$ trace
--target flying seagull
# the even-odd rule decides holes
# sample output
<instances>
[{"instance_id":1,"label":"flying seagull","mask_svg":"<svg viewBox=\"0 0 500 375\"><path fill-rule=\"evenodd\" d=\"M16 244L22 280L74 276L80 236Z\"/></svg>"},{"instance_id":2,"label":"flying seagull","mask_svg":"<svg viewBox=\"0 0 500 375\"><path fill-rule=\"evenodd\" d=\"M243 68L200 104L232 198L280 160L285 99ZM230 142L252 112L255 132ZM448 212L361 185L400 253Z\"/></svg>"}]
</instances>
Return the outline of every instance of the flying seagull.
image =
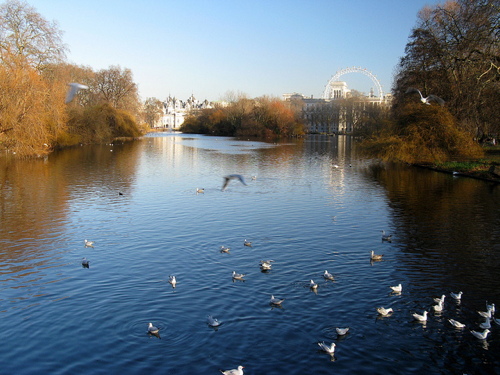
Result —
<instances>
[{"instance_id":1,"label":"flying seagull","mask_svg":"<svg viewBox=\"0 0 500 375\"><path fill-rule=\"evenodd\" d=\"M241 183L245 185L247 185L244 180L243 176L238 174L233 174L225 176L224 177L224 182L223 186L221 190L224 191L226 188L230 180L236 179L240 180Z\"/></svg>"},{"instance_id":2,"label":"flying seagull","mask_svg":"<svg viewBox=\"0 0 500 375\"><path fill-rule=\"evenodd\" d=\"M412 93L419 93L421 99L420 99L422 103L429 105L431 104L430 101L434 101L438 103L440 105L444 105L445 101L441 98L435 95L430 95L426 97L424 97L420 91L420 90L411 87L406 90L405 94Z\"/></svg>"},{"instance_id":3,"label":"flying seagull","mask_svg":"<svg viewBox=\"0 0 500 375\"><path fill-rule=\"evenodd\" d=\"M70 89L68 90L65 102L66 104L71 102L80 89L88 89L89 87L85 85L77 83L71 83L67 85L71 86L70 87Z\"/></svg>"}]
</instances>

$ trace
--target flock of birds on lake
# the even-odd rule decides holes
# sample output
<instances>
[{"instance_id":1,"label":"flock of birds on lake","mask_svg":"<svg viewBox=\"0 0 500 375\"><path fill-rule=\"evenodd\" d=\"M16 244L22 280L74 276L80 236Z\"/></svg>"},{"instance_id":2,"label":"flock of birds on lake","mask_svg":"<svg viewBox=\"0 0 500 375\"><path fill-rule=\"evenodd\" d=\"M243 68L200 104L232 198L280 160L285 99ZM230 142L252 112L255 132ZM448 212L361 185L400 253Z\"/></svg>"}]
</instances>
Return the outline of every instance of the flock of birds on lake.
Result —
<instances>
[{"instance_id":1,"label":"flock of birds on lake","mask_svg":"<svg viewBox=\"0 0 500 375\"><path fill-rule=\"evenodd\" d=\"M486 340L490 332L492 321L500 326L500 319L494 318L495 310L495 304L486 302L486 311L478 311L478 315L485 320L478 325L481 330L476 330L470 329L470 333L479 340ZM336 344L332 342L328 344L323 341L317 343L321 351L330 355L332 361L335 360L335 354ZM436 314L440 314L444 309L445 293L439 297L434 298L435 305L432 306L432 311ZM224 177L223 185L221 190L224 191L231 180L239 180L243 185L247 185L243 176L236 174L232 174ZM422 314L412 313L412 317L414 321L419 322L425 325L429 318L430 311L424 310ZM394 314L394 309L380 306L375 309L378 315L382 317L387 318ZM261 272L271 271L274 260L261 260L259 264ZM236 369L224 370L219 371L225 375L243 375L244 366L239 365ZM217 328L223 323L209 314L207 317L207 325L213 328ZM149 322L148 325L147 333L160 338L160 329ZM270 306L281 307L285 300L271 295L269 301ZM454 319L450 318L446 320L456 329L465 329L467 325ZM448 294L456 304L461 304L463 294L461 291L457 293L451 292ZM391 294L400 295L404 289L400 282L398 285L390 286ZM350 329L349 327L336 327L337 338L347 335ZM370 262L378 262L383 260L383 254L377 254L372 250L370 253ZM382 242L392 242L392 234L388 234L382 229L381 238ZM335 281L335 277L328 270L324 270L323 277L326 281ZM246 275L232 271L232 280L237 280L244 281ZM311 279L308 285L310 290L316 293L319 285ZM172 288L176 288L177 280L175 275L170 275L168 281ZM89 268L90 262L87 258L83 258L81 262L83 268ZM93 248L95 242L84 239L84 246ZM220 253L224 253L229 254L231 249L223 245L220 248ZM252 247L252 243L246 239L243 242L243 246ZM204 189L197 187L196 194L204 193ZM252 179L256 179L255 175Z\"/></svg>"}]
</instances>

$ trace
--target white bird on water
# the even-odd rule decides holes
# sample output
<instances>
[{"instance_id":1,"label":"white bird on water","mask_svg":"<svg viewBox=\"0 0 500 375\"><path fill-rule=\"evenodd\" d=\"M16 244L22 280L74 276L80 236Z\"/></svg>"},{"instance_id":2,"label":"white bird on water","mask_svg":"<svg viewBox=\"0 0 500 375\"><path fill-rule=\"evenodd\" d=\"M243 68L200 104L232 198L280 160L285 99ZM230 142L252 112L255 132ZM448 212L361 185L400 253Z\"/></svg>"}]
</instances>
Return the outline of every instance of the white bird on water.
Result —
<instances>
[{"instance_id":1,"label":"white bird on water","mask_svg":"<svg viewBox=\"0 0 500 375\"><path fill-rule=\"evenodd\" d=\"M490 332L489 329L485 329L483 332L479 332L471 330L471 333L477 338L481 340L485 340L486 339L489 332Z\"/></svg>"},{"instance_id":2,"label":"white bird on water","mask_svg":"<svg viewBox=\"0 0 500 375\"><path fill-rule=\"evenodd\" d=\"M221 322L209 315L207 318L207 322L209 326L213 327L217 327L221 325L223 323Z\"/></svg>"},{"instance_id":3,"label":"white bird on water","mask_svg":"<svg viewBox=\"0 0 500 375\"><path fill-rule=\"evenodd\" d=\"M205 189L203 188L197 188L196 191L197 194L200 194L205 192Z\"/></svg>"},{"instance_id":4,"label":"white bird on water","mask_svg":"<svg viewBox=\"0 0 500 375\"><path fill-rule=\"evenodd\" d=\"M486 303L486 308L487 310L491 310L491 314L494 315L495 313L495 305L494 303L490 304L489 305L487 301Z\"/></svg>"},{"instance_id":5,"label":"white bird on water","mask_svg":"<svg viewBox=\"0 0 500 375\"><path fill-rule=\"evenodd\" d=\"M387 308L381 307L379 307L376 309L379 315L386 316L394 312L392 308L385 309Z\"/></svg>"},{"instance_id":6,"label":"white bird on water","mask_svg":"<svg viewBox=\"0 0 500 375\"><path fill-rule=\"evenodd\" d=\"M433 306L433 310L436 312L442 312L443 310L443 303L440 301L438 304Z\"/></svg>"},{"instance_id":7,"label":"white bird on water","mask_svg":"<svg viewBox=\"0 0 500 375\"><path fill-rule=\"evenodd\" d=\"M385 230L380 231L382 232L382 241L386 241L390 242L392 239L392 234L388 234L387 236Z\"/></svg>"},{"instance_id":8,"label":"white bird on water","mask_svg":"<svg viewBox=\"0 0 500 375\"><path fill-rule=\"evenodd\" d=\"M427 316L428 312L426 311L424 311L422 315L415 313L412 314L413 318L418 321L421 322L426 322L427 320Z\"/></svg>"},{"instance_id":9,"label":"white bird on water","mask_svg":"<svg viewBox=\"0 0 500 375\"><path fill-rule=\"evenodd\" d=\"M491 325L490 318L486 318L485 321L486 322L481 323L480 326L481 329L487 329L491 328Z\"/></svg>"},{"instance_id":10,"label":"white bird on water","mask_svg":"<svg viewBox=\"0 0 500 375\"><path fill-rule=\"evenodd\" d=\"M396 286L390 286L390 287L394 293L401 293L402 291L402 285L401 283Z\"/></svg>"},{"instance_id":11,"label":"white bird on water","mask_svg":"<svg viewBox=\"0 0 500 375\"><path fill-rule=\"evenodd\" d=\"M312 289L316 289L318 288L318 284L316 283L311 279L309 285L310 288Z\"/></svg>"},{"instance_id":12,"label":"white bird on water","mask_svg":"<svg viewBox=\"0 0 500 375\"><path fill-rule=\"evenodd\" d=\"M85 247L94 247L93 244L94 246L94 241L89 241L86 239L85 238L84 243Z\"/></svg>"},{"instance_id":13,"label":"white bird on water","mask_svg":"<svg viewBox=\"0 0 500 375\"><path fill-rule=\"evenodd\" d=\"M487 312L482 311L478 311L478 314L484 318L490 318L491 320L492 314L492 310L491 308L486 311Z\"/></svg>"},{"instance_id":14,"label":"white bird on water","mask_svg":"<svg viewBox=\"0 0 500 375\"><path fill-rule=\"evenodd\" d=\"M343 328L338 328L337 326L336 331L339 336L342 336L347 334L349 330L349 327Z\"/></svg>"},{"instance_id":15,"label":"white bird on water","mask_svg":"<svg viewBox=\"0 0 500 375\"><path fill-rule=\"evenodd\" d=\"M243 372L244 366L239 365L237 369L225 370L220 370L220 372L224 375L242 375L245 373Z\"/></svg>"},{"instance_id":16,"label":"white bird on water","mask_svg":"<svg viewBox=\"0 0 500 375\"><path fill-rule=\"evenodd\" d=\"M252 247L252 242L250 242L245 239L244 242L244 246Z\"/></svg>"},{"instance_id":17,"label":"white bird on water","mask_svg":"<svg viewBox=\"0 0 500 375\"><path fill-rule=\"evenodd\" d=\"M176 286L177 281L175 276L174 275L170 275L172 276L169 276L169 282L172 286L174 289Z\"/></svg>"},{"instance_id":18,"label":"white bird on water","mask_svg":"<svg viewBox=\"0 0 500 375\"><path fill-rule=\"evenodd\" d=\"M334 276L326 270L325 269L323 276L326 280L329 280L334 281Z\"/></svg>"},{"instance_id":19,"label":"white bird on water","mask_svg":"<svg viewBox=\"0 0 500 375\"><path fill-rule=\"evenodd\" d=\"M457 293L451 292L450 295L452 298L458 301L460 301L463 293L461 290L459 293Z\"/></svg>"},{"instance_id":20,"label":"white bird on water","mask_svg":"<svg viewBox=\"0 0 500 375\"><path fill-rule=\"evenodd\" d=\"M237 273L234 271L233 270L232 277L234 279L241 280L245 280L244 279L245 274L241 274Z\"/></svg>"},{"instance_id":21,"label":"white bird on water","mask_svg":"<svg viewBox=\"0 0 500 375\"><path fill-rule=\"evenodd\" d=\"M77 93L82 89L88 89L89 87L85 85L77 83L70 83L68 84L70 87L67 93L65 102L66 104L71 102Z\"/></svg>"},{"instance_id":22,"label":"white bird on water","mask_svg":"<svg viewBox=\"0 0 500 375\"><path fill-rule=\"evenodd\" d=\"M220 252L223 253L228 253L230 252L230 248L228 247L226 247L222 245L220 248Z\"/></svg>"},{"instance_id":23,"label":"white bird on water","mask_svg":"<svg viewBox=\"0 0 500 375\"><path fill-rule=\"evenodd\" d=\"M271 295L270 303L274 305L281 305L284 301L286 299L280 299L273 296L275 295Z\"/></svg>"},{"instance_id":24,"label":"white bird on water","mask_svg":"<svg viewBox=\"0 0 500 375\"><path fill-rule=\"evenodd\" d=\"M459 321L452 319L448 319L448 320L452 326L453 325L456 328L464 328L465 326L465 324L459 322Z\"/></svg>"},{"instance_id":25,"label":"white bird on water","mask_svg":"<svg viewBox=\"0 0 500 375\"><path fill-rule=\"evenodd\" d=\"M260 263L260 267L262 271L267 271L272 269L272 264L270 263L274 261L272 260L261 260Z\"/></svg>"},{"instance_id":26,"label":"white bird on water","mask_svg":"<svg viewBox=\"0 0 500 375\"><path fill-rule=\"evenodd\" d=\"M429 102L434 101L440 105L444 105L445 101L441 98L435 95L429 95L426 97L423 96L420 90L411 87L406 90L405 94L412 93L419 93L421 102L425 104L430 105L431 103Z\"/></svg>"},{"instance_id":27,"label":"white bird on water","mask_svg":"<svg viewBox=\"0 0 500 375\"><path fill-rule=\"evenodd\" d=\"M434 301L435 302L439 304L440 302L443 303L444 303L445 297L447 297L443 294L440 298L437 298L437 297L433 299Z\"/></svg>"},{"instance_id":28,"label":"white bird on water","mask_svg":"<svg viewBox=\"0 0 500 375\"><path fill-rule=\"evenodd\" d=\"M244 180L244 178L242 175L236 174L233 174L222 177L224 178L224 182L221 190L224 191L228 185L230 180L234 180L235 179L239 180L242 184L247 185Z\"/></svg>"},{"instance_id":29,"label":"white bird on water","mask_svg":"<svg viewBox=\"0 0 500 375\"><path fill-rule=\"evenodd\" d=\"M154 334L158 334L159 333L159 329L150 322L148 326L148 333Z\"/></svg>"},{"instance_id":30,"label":"white bird on water","mask_svg":"<svg viewBox=\"0 0 500 375\"><path fill-rule=\"evenodd\" d=\"M318 345L321 349L322 350L332 355L334 354L336 344L335 343L331 343L331 345L329 346L323 342L318 342Z\"/></svg>"}]
</instances>

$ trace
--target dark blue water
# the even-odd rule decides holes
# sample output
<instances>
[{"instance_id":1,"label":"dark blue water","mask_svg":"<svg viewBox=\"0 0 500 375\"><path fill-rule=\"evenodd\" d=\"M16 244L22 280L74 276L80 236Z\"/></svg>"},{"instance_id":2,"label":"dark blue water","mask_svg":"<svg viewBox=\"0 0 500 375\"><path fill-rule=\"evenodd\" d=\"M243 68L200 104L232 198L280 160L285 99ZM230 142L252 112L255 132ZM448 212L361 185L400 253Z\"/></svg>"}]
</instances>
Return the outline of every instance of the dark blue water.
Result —
<instances>
[{"instance_id":1,"label":"dark blue water","mask_svg":"<svg viewBox=\"0 0 500 375\"><path fill-rule=\"evenodd\" d=\"M101 146L87 146L57 152L44 161L0 161L0 374L217 374L219 370L245 366L245 374L423 374L500 374L500 326L493 323L487 340L478 340L469 332L483 322L476 310L485 310L486 301L500 304L500 187L483 182L402 166L386 166L357 156L354 142L349 137L311 137L306 140L277 144L174 134L158 134L130 143ZM223 176L232 173L245 175L247 186L233 180L222 193ZM443 313L432 313L433 297L447 294ZM318 341L337 343L334 358L319 350ZM412 313L430 311L426 324L413 322ZM390 317L380 318L375 310L378 305L395 309ZM259 260L274 259L272 270L265 273L259 269ZM224 322L217 330L206 325L207 314ZM286 300L280 309L269 304L271 294ZM454 329L447 321L450 317L468 325L464 330ZM146 333L149 321L160 329L160 338ZM370 262L370 250L384 254L383 262ZM449 297L449 292L465 292L459 305ZM381 242L381 229L393 234L392 242ZM351 327L348 335L338 337L335 327ZM232 272L246 273L245 281L232 281ZM403 284L401 295L391 294L389 286ZM325 269L335 276L334 282L321 278ZM175 275L178 282L175 290L168 282L169 275ZM319 284L316 294L308 286L311 278ZM95 241L94 248L84 248L84 238ZM229 255L219 252L220 245L231 247ZM90 260L90 268L80 266L83 256ZM253 242L253 248L242 245L245 239ZM196 188L205 188L205 193L197 195Z\"/></svg>"}]
</instances>

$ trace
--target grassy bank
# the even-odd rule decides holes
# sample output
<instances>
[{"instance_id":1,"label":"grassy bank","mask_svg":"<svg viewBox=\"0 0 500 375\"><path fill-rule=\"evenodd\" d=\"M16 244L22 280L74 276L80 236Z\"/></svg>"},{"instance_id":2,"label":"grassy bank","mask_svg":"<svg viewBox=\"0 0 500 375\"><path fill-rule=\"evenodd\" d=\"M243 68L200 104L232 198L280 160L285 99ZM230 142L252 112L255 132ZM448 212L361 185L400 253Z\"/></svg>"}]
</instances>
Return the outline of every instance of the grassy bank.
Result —
<instances>
[{"instance_id":1,"label":"grassy bank","mask_svg":"<svg viewBox=\"0 0 500 375\"><path fill-rule=\"evenodd\" d=\"M500 183L500 176L491 172L493 166L500 166L500 147L489 147L485 149L485 157L478 160L456 161L452 161L442 162L424 166L437 170L450 173L457 173L461 175Z\"/></svg>"}]
</instances>

